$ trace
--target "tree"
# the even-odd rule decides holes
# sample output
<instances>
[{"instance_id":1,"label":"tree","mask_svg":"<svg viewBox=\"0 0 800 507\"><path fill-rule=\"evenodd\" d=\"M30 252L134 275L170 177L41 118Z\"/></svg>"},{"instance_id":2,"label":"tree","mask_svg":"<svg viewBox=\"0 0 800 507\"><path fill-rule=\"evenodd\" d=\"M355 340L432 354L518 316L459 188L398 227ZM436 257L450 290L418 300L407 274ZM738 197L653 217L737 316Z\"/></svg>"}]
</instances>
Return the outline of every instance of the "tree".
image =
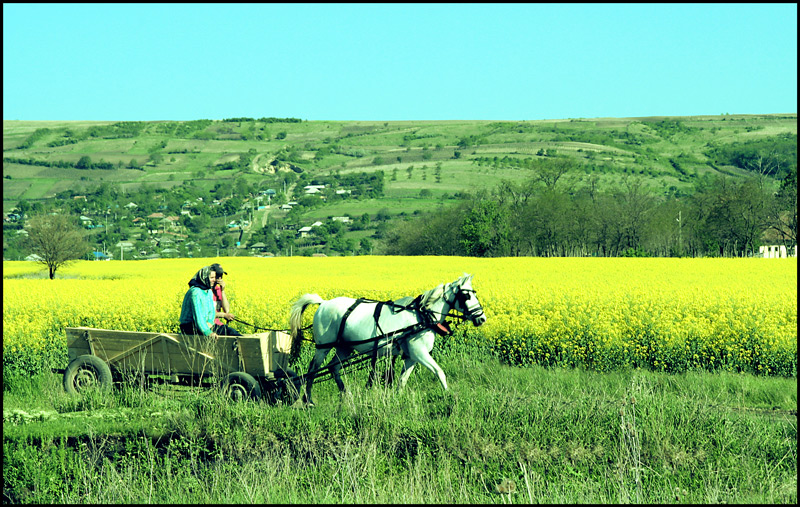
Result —
<instances>
[{"instance_id":1,"label":"tree","mask_svg":"<svg viewBox=\"0 0 800 507\"><path fill-rule=\"evenodd\" d=\"M83 155L76 164L75 167L78 169L88 169L92 168L93 165L89 156Z\"/></svg>"},{"instance_id":2,"label":"tree","mask_svg":"<svg viewBox=\"0 0 800 507\"><path fill-rule=\"evenodd\" d=\"M537 160L533 168L535 172L535 180L540 181L550 190L554 189L559 179L572 168L568 159L544 159L542 160Z\"/></svg>"},{"instance_id":3,"label":"tree","mask_svg":"<svg viewBox=\"0 0 800 507\"><path fill-rule=\"evenodd\" d=\"M89 250L89 246L82 232L69 216L63 215L41 215L30 218L29 222L27 245L32 252L42 258L38 262L47 266L49 271L49 278L54 279L57 269L73 260L82 258Z\"/></svg>"},{"instance_id":4,"label":"tree","mask_svg":"<svg viewBox=\"0 0 800 507\"><path fill-rule=\"evenodd\" d=\"M478 198L464 216L460 227L461 243L467 254L471 256L477 256L508 255L510 229L506 210L493 200L485 200Z\"/></svg>"},{"instance_id":5,"label":"tree","mask_svg":"<svg viewBox=\"0 0 800 507\"><path fill-rule=\"evenodd\" d=\"M775 197L775 203L773 206L773 212L771 216L772 221L770 226L778 232L782 237L787 248L797 244L797 169L794 167L789 170L786 176L782 181L781 186Z\"/></svg>"}]
</instances>

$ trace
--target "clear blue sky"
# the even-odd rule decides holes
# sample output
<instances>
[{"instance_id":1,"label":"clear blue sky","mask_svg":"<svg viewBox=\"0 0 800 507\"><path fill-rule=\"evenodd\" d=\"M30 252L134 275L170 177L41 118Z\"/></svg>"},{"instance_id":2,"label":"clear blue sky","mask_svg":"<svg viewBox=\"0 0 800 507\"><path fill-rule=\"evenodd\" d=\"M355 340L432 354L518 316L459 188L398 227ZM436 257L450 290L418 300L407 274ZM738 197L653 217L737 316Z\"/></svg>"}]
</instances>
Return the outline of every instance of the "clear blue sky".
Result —
<instances>
[{"instance_id":1,"label":"clear blue sky","mask_svg":"<svg viewBox=\"0 0 800 507\"><path fill-rule=\"evenodd\" d=\"M182 120L272 116L319 120L522 120L669 115L797 113L797 4L130 4L3 4L3 120Z\"/></svg>"}]
</instances>

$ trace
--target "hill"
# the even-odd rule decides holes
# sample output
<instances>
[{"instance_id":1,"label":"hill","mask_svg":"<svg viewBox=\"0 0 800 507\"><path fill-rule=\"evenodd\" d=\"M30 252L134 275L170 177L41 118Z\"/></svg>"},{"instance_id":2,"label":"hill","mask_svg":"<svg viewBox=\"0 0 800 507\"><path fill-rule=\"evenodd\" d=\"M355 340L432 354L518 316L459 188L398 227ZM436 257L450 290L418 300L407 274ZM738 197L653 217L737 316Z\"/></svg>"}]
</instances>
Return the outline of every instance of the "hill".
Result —
<instances>
[{"instance_id":1,"label":"hill","mask_svg":"<svg viewBox=\"0 0 800 507\"><path fill-rule=\"evenodd\" d=\"M579 187L590 175L597 188L616 188L623 178L636 177L658 194L688 193L699 180L719 174L737 178L753 171L769 169L776 185L787 165L796 164L797 114L506 121L443 121L365 122L304 121L293 118L235 118L216 120L141 122L47 122L3 121L3 200L5 214L18 206L64 202L89 195L80 211L97 225L100 211L106 221L111 213L117 221L124 214L118 207L151 194L163 202L153 211L180 218L189 195L212 196L207 201L232 201L223 213L210 213L211 223L228 232L243 247L262 226L273 225L276 229L297 227L335 216L364 217L364 228L377 228L382 220L436 209L443 202L480 188L492 188L503 180L519 182L529 179L536 161L561 159L571 167L564 180ZM102 193L119 200L104 210L91 205L92 197ZM367 233L347 230L348 239L359 241ZM119 235L123 240L135 230L119 226ZM307 194L309 185L319 185L319 195ZM175 193L183 197L177 205L167 203ZM291 212L277 207L298 201ZM165 224L153 224L147 230L167 229Z\"/></svg>"}]
</instances>

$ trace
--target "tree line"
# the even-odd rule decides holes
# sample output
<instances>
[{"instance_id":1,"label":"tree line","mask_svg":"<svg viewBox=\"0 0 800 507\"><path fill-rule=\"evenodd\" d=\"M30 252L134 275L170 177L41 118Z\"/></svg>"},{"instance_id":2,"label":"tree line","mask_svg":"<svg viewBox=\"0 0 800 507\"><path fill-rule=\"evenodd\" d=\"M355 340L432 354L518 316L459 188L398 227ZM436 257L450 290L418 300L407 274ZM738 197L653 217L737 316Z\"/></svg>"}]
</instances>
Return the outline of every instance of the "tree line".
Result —
<instances>
[{"instance_id":1,"label":"tree line","mask_svg":"<svg viewBox=\"0 0 800 507\"><path fill-rule=\"evenodd\" d=\"M506 256L743 256L757 252L765 232L772 231L776 240L790 246L796 245L797 189L796 164L788 170L777 191L771 190L766 175L754 173L752 177L735 179L723 176L712 179L699 178L690 194L670 193L659 196L640 179L624 175L621 186L601 189L596 175L591 175L578 184L562 178L570 169L569 162L559 159L545 160L535 163L532 177L522 182L502 181L494 190L483 190L466 196L457 203L419 217L410 218L394 230L387 239L387 253L397 255L455 255L489 257Z\"/></svg>"}]
</instances>

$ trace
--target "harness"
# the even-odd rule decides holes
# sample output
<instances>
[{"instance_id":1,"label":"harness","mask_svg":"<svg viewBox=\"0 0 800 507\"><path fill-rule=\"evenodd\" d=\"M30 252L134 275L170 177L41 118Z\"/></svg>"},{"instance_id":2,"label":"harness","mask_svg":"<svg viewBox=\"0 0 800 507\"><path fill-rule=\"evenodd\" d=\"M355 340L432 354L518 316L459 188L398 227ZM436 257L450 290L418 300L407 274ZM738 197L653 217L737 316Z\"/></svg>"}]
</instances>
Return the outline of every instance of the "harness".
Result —
<instances>
[{"instance_id":1,"label":"harness","mask_svg":"<svg viewBox=\"0 0 800 507\"><path fill-rule=\"evenodd\" d=\"M347 319L357 306L363 303L377 303L373 315L379 334L375 337L345 342L350 346L355 346L365 343L374 342L373 354L376 354L379 341L385 338L406 338L421 331L431 329L442 336L452 334L452 330L447 322L439 323L434 316L434 312L421 306L422 295L419 295L407 305L401 305L391 301L381 301L365 298L357 298L342 316L336 339L332 342L325 344L315 344L317 349L329 349L345 343L342 339ZM417 316L418 323L384 334L379 323L380 314L385 306L390 308L393 313L398 313L402 311L414 311ZM456 295L456 300L461 301L464 308L467 295L464 292L476 292L462 289ZM448 313L447 315L466 320L470 315L459 316Z\"/></svg>"}]
</instances>

